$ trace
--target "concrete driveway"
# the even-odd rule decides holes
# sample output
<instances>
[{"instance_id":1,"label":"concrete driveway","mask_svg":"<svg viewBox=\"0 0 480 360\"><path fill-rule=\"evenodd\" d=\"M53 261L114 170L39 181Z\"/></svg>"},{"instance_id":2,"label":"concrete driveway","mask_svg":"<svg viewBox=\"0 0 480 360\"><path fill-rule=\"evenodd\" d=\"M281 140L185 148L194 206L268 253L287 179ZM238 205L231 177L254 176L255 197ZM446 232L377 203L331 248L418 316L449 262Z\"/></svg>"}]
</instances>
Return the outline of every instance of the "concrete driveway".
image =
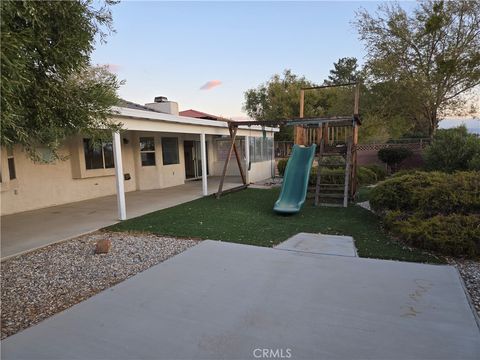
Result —
<instances>
[{"instance_id":1,"label":"concrete driveway","mask_svg":"<svg viewBox=\"0 0 480 360\"><path fill-rule=\"evenodd\" d=\"M35 210L1 217L1 255L2 259L41 247L100 229L118 222L116 195L88 200ZM126 193L127 218L135 217L197 199L202 197L201 181L190 181L183 185L163 189L131 192ZM209 177L208 184L209 195L218 191L219 177ZM224 190L241 185L241 179L234 177L227 177Z\"/></svg>"},{"instance_id":2,"label":"concrete driveway","mask_svg":"<svg viewBox=\"0 0 480 360\"><path fill-rule=\"evenodd\" d=\"M205 241L191 249L125 281L35 326L2 341L2 359L238 359L273 358L318 359L477 359L480 355L480 331L456 270L452 267L388 261L250 246L210 241Z\"/></svg>"}]
</instances>

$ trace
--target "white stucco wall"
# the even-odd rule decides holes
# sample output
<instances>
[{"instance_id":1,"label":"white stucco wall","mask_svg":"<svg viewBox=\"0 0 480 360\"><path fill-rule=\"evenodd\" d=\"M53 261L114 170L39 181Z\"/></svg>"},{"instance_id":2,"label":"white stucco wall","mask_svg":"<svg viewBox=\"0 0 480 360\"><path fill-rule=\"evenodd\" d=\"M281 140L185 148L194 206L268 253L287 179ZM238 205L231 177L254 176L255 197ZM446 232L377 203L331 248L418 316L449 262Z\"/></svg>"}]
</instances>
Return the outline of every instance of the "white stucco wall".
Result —
<instances>
[{"instance_id":1,"label":"white stucco wall","mask_svg":"<svg viewBox=\"0 0 480 360\"><path fill-rule=\"evenodd\" d=\"M51 206L89 199L114 194L115 190L115 174L80 178L74 178L74 168L77 164L73 158L70 148L74 140L69 140L61 150L61 155L68 156L67 160L59 160L51 164L35 163L27 157L20 147L15 147L13 151L16 173L16 179L12 181L6 181L2 178L3 182L1 186L1 214L4 215ZM125 173L131 173L132 179L124 182L126 192L135 190L135 173L131 145L122 145L122 155ZM2 151L2 175L7 173L4 169L5 162L3 158L6 151Z\"/></svg>"},{"instance_id":2,"label":"white stucco wall","mask_svg":"<svg viewBox=\"0 0 480 360\"><path fill-rule=\"evenodd\" d=\"M13 150L16 172L16 179L9 182L7 156L5 149L1 151L2 182L0 186L1 208L1 215L4 215L116 194L114 169L104 169L86 170L83 148L83 136L67 139L60 153L67 158L50 164L35 163L24 153L21 147L17 146ZM125 174L129 174L131 178L125 181L125 192L161 188L185 184L184 140L199 140L201 132L205 132L208 146L209 175L220 175L223 168L223 161L217 161L214 137L220 135L228 135L228 128L217 125L213 126L168 122L149 119L136 119L125 117L119 117L114 120L122 122L125 130L121 132L123 168ZM142 136L155 137L156 166L142 166L139 149L139 139ZM177 137L179 149L179 164L163 165L161 141L162 137ZM252 163L252 168L249 174L251 182L270 177L270 167L267 163ZM262 130L240 129L237 136L261 136ZM239 175L236 159L232 158L226 175ZM244 169L247 167L242 158Z\"/></svg>"}]
</instances>

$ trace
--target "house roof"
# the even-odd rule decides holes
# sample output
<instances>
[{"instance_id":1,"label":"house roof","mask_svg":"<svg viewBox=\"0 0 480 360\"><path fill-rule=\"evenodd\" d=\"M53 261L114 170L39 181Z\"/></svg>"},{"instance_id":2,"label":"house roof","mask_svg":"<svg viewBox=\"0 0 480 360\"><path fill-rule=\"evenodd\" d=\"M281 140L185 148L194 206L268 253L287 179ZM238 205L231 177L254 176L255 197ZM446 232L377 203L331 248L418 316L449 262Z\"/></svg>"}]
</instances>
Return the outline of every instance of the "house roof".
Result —
<instances>
[{"instance_id":1,"label":"house roof","mask_svg":"<svg viewBox=\"0 0 480 360\"><path fill-rule=\"evenodd\" d=\"M229 121L229 119L199 111L192 109L188 109L190 110L186 110L179 112L180 117L181 116L190 117L202 119L214 120Z\"/></svg>"},{"instance_id":2,"label":"house roof","mask_svg":"<svg viewBox=\"0 0 480 360\"><path fill-rule=\"evenodd\" d=\"M226 121L215 120L195 118L183 116L179 116L160 112L141 109L123 106L114 106L113 110L120 116L137 119L143 119L157 122L159 121L169 123L175 123L187 125L196 125L214 127L228 128L228 125ZM245 126L241 126L242 129L263 130L261 126L256 125L249 127ZM274 132L278 132L279 128L272 128L266 127L265 130Z\"/></svg>"},{"instance_id":3,"label":"house roof","mask_svg":"<svg viewBox=\"0 0 480 360\"><path fill-rule=\"evenodd\" d=\"M121 98L117 104L118 107L127 108L138 110L142 110L154 112L159 112L155 110L145 106L135 103L122 99Z\"/></svg>"}]
</instances>

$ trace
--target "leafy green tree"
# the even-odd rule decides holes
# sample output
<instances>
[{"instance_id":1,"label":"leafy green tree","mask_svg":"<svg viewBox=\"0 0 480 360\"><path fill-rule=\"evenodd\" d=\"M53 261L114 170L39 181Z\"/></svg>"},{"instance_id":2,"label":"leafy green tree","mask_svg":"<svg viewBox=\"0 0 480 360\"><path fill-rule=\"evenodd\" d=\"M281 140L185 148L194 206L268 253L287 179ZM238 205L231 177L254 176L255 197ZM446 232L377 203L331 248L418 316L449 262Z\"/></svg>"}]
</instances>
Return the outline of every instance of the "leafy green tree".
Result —
<instances>
[{"instance_id":1,"label":"leafy green tree","mask_svg":"<svg viewBox=\"0 0 480 360\"><path fill-rule=\"evenodd\" d=\"M62 1L15 1L3 0L1 4L1 108L2 128L0 140L3 147L20 143L33 159L39 159L36 149L40 146L49 148L53 154L53 158L59 158L58 150L64 138L83 132L98 138L104 136L104 130L116 130L121 126L111 121L111 106L117 103L116 91L121 83L106 68L90 67L90 57L96 38L101 42L105 41L107 33L112 31L112 20L110 8L114 1L108 0L96 7L92 4L100 4L90 0Z\"/></svg>"},{"instance_id":2,"label":"leafy green tree","mask_svg":"<svg viewBox=\"0 0 480 360\"><path fill-rule=\"evenodd\" d=\"M465 125L460 127L449 129L439 129L435 135L431 144L425 151L425 161L428 169L449 172L460 170L480 170L480 139L474 134L469 134Z\"/></svg>"},{"instance_id":3,"label":"leafy green tree","mask_svg":"<svg viewBox=\"0 0 480 360\"><path fill-rule=\"evenodd\" d=\"M345 57L340 59L334 63L334 69L330 70L330 74L325 82L327 84L335 84L335 85L355 82L359 79L360 73L358 66L357 59L353 57Z\"/></svg>"},{"instance_id":4,"label":"leafy green tree","mask_svg":"<svg viewBox=\"0 0 480 360\"><path fill-rule=\"evenodd\" d=\"M299 117L300 97L300 88L316 86L316 84L308 80L303 76L299 76L292 73L291 70L285 70L282 75L275 74L270 80L254 89L250 89L245 92L245 98L244 109L249 116L257 120L266 120L285 119ZM351 88L333 88L318 90L306 91L304 103L304 117L319 116L342 115L351 115L353 112L353 87ZM276 140L280 140L293 141L293 126L281 127L279 134L275 134Z\"/></svg>"},{"instance_id":5,"label":"leafy green tree","mask_svg":"<svg viewBox=\"0 0 480 360\"><path fill-rule=\"evenodd\" d=\"M427 123L429 134L433 136L443 113L454 110L464 105L467 95L480 84L480 1L422 1L410 15L397 4L382 4L374 15L364 10L358 11L356 23L361 40L365 42L367 50L367 60L366 67L370 80L374 82L399 84L409 94L414 94L419 102L408 105L413 112L422 116Z\"/></svg>"},{"instance_id":6,"label":"leafy green tree","mask_svg":"<svg viewBox=\"0 0 480 360\"><path fill-rule=\"evenodd\" d=\"M260 85L256 88L245 91L245 98L244 109L249 116L256 120L272 120L292 118L299 116L299 110L300 88L314 86L312 82L308 81L305 77L296 75L290 70L285 70L282 75L276 74L272 76L270 80ZM293 138L293 127L289 126L287 127L281 127L280 132L275 134L276 140L286 140L291 141ZM314 106L312 97L306 97L305 102L305 114L311 113Z\"/></svg>"}]
</instances>

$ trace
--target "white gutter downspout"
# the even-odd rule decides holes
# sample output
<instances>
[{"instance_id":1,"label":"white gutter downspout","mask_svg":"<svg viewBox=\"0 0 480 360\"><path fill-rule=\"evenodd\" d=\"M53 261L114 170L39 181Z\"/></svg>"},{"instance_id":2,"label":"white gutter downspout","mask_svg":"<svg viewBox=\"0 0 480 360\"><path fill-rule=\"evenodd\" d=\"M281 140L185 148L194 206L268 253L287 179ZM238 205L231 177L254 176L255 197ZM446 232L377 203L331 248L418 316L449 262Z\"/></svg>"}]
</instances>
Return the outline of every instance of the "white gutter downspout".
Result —
<instances>
[{"instance_id":1,"label":"white gutter downspout","mask_svg":"<svg viewBox=\"0 0 480 360\"><path fill-rule=\"evenodd\" d=\"M124 184L123 165L122 160L121 139L119 131L112 133L113 141L114 162L115 166L115 172L116 188L117 196L118 216L119 220L126 220L126 208L125 195Z\"/></svg>"}]
</instances>

